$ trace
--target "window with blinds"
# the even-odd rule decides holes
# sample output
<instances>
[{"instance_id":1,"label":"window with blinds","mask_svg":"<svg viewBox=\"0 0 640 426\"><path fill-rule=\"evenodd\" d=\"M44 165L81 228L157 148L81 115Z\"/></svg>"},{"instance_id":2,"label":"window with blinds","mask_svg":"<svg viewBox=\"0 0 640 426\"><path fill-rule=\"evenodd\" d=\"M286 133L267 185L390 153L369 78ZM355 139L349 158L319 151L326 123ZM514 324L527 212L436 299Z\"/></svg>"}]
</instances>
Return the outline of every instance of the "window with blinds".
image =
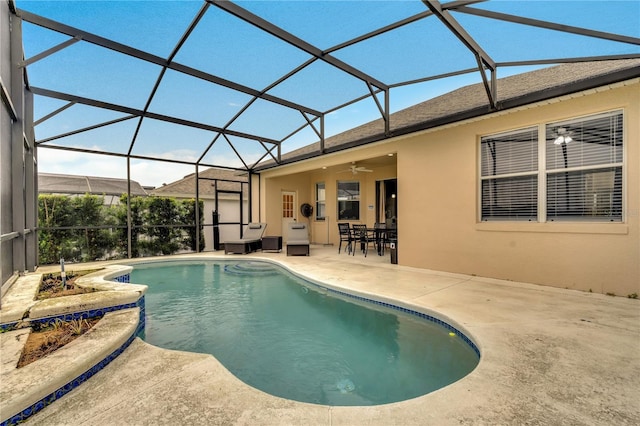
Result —
<instances>
[{"instance_id":1,"label":"window with blinds","mask_svg":"<svg viewBox=\"0 0 640 426\"><path fill-rule=\"evenodd\" d=\"M622 221L623 201L622 175L623 161L623 112L617 111L546 124L543 135L539 135L538 126L505 133L482 137L480 141L481 221L497 220L510 221Z\"/></svg>"},{"instance_id":2,"label":"window with blinds","mask_svg":"<svg viewBox=\"0 0 640 426\"><path fill-rule=\"evenodd\" d=\"M316 200L315 219L319 221L325 221L325 210L326 206L325 193L325 182L320 182L316 184L316 191L315 189Z\"/></svg>"},{"instance_id":3,"label":"window with blinds","mask_svg":"<svg viewBox=\"0 0 640 426\"><path fill-rule=\"evenodd\" d=\"M521 220L528 221L537 220L538 202L538 127L533 127L512 132L498 134L481 138L481 217L483 221L494 220Z\"/></svg>"},{"instance_id":4,"label":"window with blinds","mask_svg":"<svg viewBox=\"0 0 640 426\"><path fill-rule=\"evenodd\" d=\"M338 220L359 220L360 200L360 185L359 181L337 181L337 199L338 215L337 213Z\"/></svg>"},{"instance_id":5,"label":"window with blinds","mask_svg":"<svg viewBox=\"0 0 640 426\"><path fill-rule=\"evenodd\" d=\"M583 118L548 124L546 129L547 221L578 221L583 220L622 221L623 113L618 111Z\"/></svg>"}]
</instances>

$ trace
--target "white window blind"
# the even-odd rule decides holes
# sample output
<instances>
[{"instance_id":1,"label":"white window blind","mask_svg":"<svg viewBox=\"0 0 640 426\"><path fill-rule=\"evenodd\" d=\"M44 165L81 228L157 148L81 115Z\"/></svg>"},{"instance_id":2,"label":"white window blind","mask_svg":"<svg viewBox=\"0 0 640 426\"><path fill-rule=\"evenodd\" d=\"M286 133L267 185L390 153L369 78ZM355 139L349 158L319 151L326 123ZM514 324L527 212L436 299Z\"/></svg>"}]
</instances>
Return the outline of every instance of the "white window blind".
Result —
<instances>
[{"instance_id":1,"label":"white window blind","mask_svg":"<svg viewBox=\"0 0 640 426\"><path fill-rule=\"evenodd\" d=\"M617 111L578 119L548 124L546 128L547 210L547 220L552 221L568 220L575 221L583 220L592 221L622 221L622 178L623 156L623 112Z\"/></svg>"},{"instance_id":2,"label":"white window blind","mask_svg":"<svg viewBox=\"0 0 640 426\"><path fill-rule=\"evenodd\" d=\"M325 182L320 182L316 184L316 207L315 212L316 214L315 219L321 221L325 220L325 209L326 205L325 196Z\"/></svg>"},{"instance_id":3,"label":"white window blind","mask_svg":"<svg viewBox=\"0 0 640 426\"><path fill-rule=\"evenodd\" d=\"M538 205L538 131L537 127L530 128L481 138L481 216L483 221L494 220L536 220Z\"/></svg>"},{"instance_id":4,"label":"white window blind","mask_svg":"<svg viewBox=\"0 0 640 426\"><path fill-rule=\"evenodd\" d=\"M544 134L539 135L538 127L534 127L482 137L480 143L481 221L500 220L515 221L519 220L576 221L623 221L623 114L621 110L546 124Z\"/></svg>"}]
</instances>

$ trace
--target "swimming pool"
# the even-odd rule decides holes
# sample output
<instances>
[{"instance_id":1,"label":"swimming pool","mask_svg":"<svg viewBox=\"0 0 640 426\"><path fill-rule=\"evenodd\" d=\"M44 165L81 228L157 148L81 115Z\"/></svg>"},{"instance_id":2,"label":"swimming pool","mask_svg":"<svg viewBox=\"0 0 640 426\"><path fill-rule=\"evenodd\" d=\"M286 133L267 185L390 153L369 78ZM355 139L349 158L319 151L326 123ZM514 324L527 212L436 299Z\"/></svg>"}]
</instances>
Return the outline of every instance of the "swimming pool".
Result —
<instances>
[{"instance_id":1,"label":"swimming pool","mask_svg":"<svg viewBox=\"0 0 640 426\"><path fill-rule=\"evenodd\" d=\"M426 314L408 313L391 306L376 305L343 295L296 277L277 265L265 261L214 261L164 262L135 265L130 281L150 285L145 297L147 318L144 338L149 343L163 348L212 354L232 373L247 384L273 395L298 401L334 406L375 405L410 399L433 391L459 380L473 370L479 361L479 353L474 344L457 330L437 323Z\"/></svg>"}]
</instances>

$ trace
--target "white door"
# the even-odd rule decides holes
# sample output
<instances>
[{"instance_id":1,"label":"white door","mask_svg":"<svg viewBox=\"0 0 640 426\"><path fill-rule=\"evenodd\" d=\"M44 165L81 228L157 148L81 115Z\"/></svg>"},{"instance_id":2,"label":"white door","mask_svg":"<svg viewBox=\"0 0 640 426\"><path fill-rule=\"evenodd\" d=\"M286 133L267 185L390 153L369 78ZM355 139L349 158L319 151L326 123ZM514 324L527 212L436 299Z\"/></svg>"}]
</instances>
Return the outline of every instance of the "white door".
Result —
<instances>
[{"instance_id":1,"label":"white door","mask_svg":"<svg viewBox=\"0 0 640 426\"><path fill-rule=\"evenodd\" d=\"M296 200L296 192L284 191L282 193L282 233L284 243L288 240L288 235L289 223L297 221L297 211L295 207L297 205Z\"/></svg>"}]
</instances>

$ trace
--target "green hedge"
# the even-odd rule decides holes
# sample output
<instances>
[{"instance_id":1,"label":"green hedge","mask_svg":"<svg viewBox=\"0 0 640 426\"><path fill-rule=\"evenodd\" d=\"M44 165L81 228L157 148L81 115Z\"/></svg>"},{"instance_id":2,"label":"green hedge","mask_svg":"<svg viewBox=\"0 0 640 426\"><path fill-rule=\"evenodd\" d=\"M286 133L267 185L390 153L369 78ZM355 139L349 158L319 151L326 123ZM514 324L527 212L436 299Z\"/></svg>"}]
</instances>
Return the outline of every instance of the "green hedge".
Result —
<instances>
[{"instance_id":1,"label":"green hedge","mask_svg":"<svg viewBox=\"0 0 640 426\"><path fill-rule=\"evenodd\" d=\"M85 262L97 260L124 258L128 257L127 208L128 197L125 193L121 196L119 205L111 206L104 205L104 197L87 194L83 196L39 195L39 264L58 263L61 257L70 262ZM194 226L188 226L195 223L195 199L185 200L152 196L152 197L131 197L132 257L173 254L181 250L196 251L196 231ZM200 250L204 249L203 220L203 202L200 200ZM69 227L82 227L77 229L64 229Z\"/></svg>"}]
</instances>

